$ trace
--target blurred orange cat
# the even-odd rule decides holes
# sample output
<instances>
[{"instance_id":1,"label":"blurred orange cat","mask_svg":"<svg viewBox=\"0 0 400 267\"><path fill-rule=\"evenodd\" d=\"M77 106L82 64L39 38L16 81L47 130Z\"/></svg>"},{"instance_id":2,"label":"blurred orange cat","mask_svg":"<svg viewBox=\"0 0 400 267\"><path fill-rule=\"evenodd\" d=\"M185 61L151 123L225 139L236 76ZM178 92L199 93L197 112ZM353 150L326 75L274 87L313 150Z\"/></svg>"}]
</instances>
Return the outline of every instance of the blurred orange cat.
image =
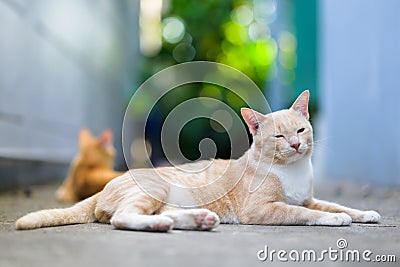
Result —
<instances>
[{"instance_id":1,"label":"blurred orange cat","mask_svg":"<svg viewBox=\"0 0 400 267\"><path fill-rule=\"evenodd\" d=\"M98 192L100 192L109 181L123 173L112 170L115 156L115 151L112 145L113 134L112 134L111 130L104 131L98 138L94 137L88 129L82 129L79 134L79 151L71 163L69 173L61 186L57 191L56 195L58 200L62 202L76 202L91 196Z\"/></svg>"}]
</instances>

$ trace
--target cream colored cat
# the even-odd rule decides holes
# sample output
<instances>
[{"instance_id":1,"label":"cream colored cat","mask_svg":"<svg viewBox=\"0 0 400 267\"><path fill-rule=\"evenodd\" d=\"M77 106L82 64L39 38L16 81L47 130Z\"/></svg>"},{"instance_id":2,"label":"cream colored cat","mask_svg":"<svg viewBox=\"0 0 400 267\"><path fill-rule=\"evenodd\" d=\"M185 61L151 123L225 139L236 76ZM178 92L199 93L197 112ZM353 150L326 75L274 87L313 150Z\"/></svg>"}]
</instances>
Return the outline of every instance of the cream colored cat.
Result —
<instances>
[{"instance_id":1,"label":"cream colored cat","mask_svg":"<svg viewBox=\"0 0 400 267\"><path fill-rule=\"evenodd\" d=\"M305 91L299 96L290 109L278 111L267 115L263 115L250 109L243 108L241 112L253 136L253 142L249 150L237 160L214 160L210 166L199 172L184 171L179 168L167 167L152 169L135 169L130 171L135 181L128 172L110 181L102 191L70 208L47 210L31 213L19 219L16 223L16 229L31 229L49 226L95 222L110 223L119 229L158 231L167 231L171 229L208 230L215 228L220 222L231 223L273 225L321 225L336 226L349 225L353 222L374 223L380 221L380 215L374 211L360 211L313 198L312 185L313 173L311 159L313 140L312 128L309 122L308 106L309 92ZM182 166L187 170L196 169L207 166L209 160ZM192 209L182 209L166 204L166 203L190 203L197 206ZM169 182L191 188L191 193L179 192ZM215 186L203 187L214 181ZM166 181L159 179L160 174Z\"/></svg>"}]
</instances>

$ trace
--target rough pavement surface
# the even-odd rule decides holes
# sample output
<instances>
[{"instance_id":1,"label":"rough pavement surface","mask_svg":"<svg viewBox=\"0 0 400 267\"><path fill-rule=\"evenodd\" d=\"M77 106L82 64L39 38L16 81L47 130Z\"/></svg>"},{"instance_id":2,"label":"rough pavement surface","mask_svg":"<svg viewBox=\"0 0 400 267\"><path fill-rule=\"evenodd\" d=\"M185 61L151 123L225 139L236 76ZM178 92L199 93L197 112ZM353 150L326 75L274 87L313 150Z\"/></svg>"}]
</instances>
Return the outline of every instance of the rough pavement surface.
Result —
<instances>
[{"instance_id":1,"label":"rough pavement surface","mask_svg":"<svg viewBox=\"0 0 400 267\"><path fill-rule=\"evenodd\" d=\"M315 193L316 197L336 202L356 208L369 210L373 209L379 211L383 218L381 224L353 224L348 227L275 226L229 225L222 225L212 232L180 231L175 230L170 233L154 233L116 230L110 225L96 223L48 228L28 231L14 231L14 223L17 218L29 212L41 209L66 206L55 202L54 195L56 185L38 186L25 190L0 194L0 266L113 266L191 266L264 266L280 264L287 266L310 266L310 261L293 262L288 256L296 257L294 250L299 251L300 259L305 250L315 250L318 260L323 250L338 250L336 254L332 252L332 261L326 253L322 262L312 263L319 266L375 266L398 265L400 258L400 190L396 188L377 188L344 183L325 183L316 186ZM348 250L358 250L361 256L366 249L373 253L367 258L374 260L376 255L395 255L397 263L382 263L372 262L368 264L362 259L353 261L350 255L347 263L345 255ZM257 254L267 246L269 255L274 250L284 250L288 253L281 257L290 261L282 263L275 254L263 261L259 260ZM339 250L337 242L341 238L345 239L347 247ZM266 257L263 252L259 257ZM335 255L340 258L334 261ZM340 259L341 252L344 257Z\"/></svg>"}]
</instances>

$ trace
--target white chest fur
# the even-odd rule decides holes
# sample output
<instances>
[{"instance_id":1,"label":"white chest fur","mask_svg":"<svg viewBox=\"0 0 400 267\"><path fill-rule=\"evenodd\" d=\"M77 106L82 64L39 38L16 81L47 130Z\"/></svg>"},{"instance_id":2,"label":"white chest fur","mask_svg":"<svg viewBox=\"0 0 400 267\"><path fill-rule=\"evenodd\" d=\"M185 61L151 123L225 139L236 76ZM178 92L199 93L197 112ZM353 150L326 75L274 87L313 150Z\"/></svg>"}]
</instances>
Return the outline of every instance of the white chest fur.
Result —
<instances>
[{"instance_id":1,"label":"white chest fur","mask_svg":"<svg viewBox=\"0 0 400 267\"><path fill-rule=\"evenodd\" d=\"M306 200L311 199L312 189L313 169L311 159L307 158L308 159L303 159L287 165L273 165L271 172L279 177L284 191L286 196L286 203L296 205L301 205Z\"/></svg>"}]
</instances>

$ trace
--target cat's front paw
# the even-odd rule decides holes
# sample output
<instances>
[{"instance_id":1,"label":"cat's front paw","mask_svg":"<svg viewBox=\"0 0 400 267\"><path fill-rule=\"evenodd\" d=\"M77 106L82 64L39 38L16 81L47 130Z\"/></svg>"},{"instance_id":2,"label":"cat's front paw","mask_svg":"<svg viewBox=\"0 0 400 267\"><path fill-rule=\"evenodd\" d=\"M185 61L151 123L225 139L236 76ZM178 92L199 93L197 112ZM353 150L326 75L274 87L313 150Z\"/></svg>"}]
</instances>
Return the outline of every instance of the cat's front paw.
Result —
<instances>
[{"instance_id":1,"label":"cat's front paw","mask_svg":"<svg viewBox=\"0 0 400 267\"><path fill-rule=\"evenodd\" d=\"M361 215L356 217L357 218L353 218L353 222L366 223L377 223L379 222L381 218L380 214L375 211L371 210L372 211L363 211Z\"/></svg>"},{"instance_id":2,"label":"cat's front paw","mask_svg":"<svg viewBox=\"0 0 400 267\"><path fill-rule=\"evenodd\" d=\"M316 221L316 225L333 226L347 226L351 224L352 223L352 219L348 214L344 213L328 213L328 214L320 218Z\"/></svg>"}]
</instances>

